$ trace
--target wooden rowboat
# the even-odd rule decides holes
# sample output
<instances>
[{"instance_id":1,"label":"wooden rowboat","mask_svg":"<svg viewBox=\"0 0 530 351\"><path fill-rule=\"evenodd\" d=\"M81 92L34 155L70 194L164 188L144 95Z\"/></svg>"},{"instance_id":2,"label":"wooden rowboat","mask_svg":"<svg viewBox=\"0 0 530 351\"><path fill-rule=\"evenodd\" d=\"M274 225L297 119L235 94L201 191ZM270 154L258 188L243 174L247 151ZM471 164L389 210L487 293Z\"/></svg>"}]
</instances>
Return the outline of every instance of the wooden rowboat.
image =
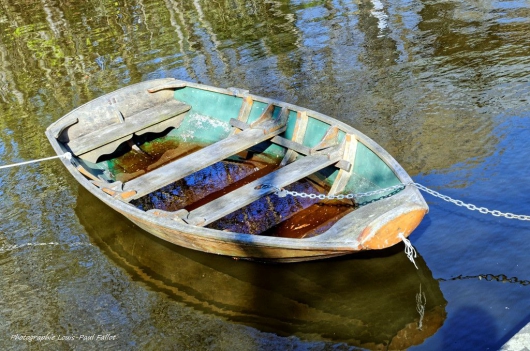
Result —
<instances>
[{"instance_id":1,"label":"wooden rowboat","mask_svg":"<svg viewBox=\"0 0 530 351\"><path fill-rule=\"evenodd\" d=\"M285 262L310 260L343 255L363 250L382 249L398 243L416 228L429 208L419 192L413 185L399 186L413 181L395 160L375 142L350 126L322 114L285 103L252 95L234 88L223 89L171 79L147 81L124 88L90 101L69 113L48 127L46 134L57 154L72 153L71 159L63 158L63 163L80 184L105 203L145 230L169 242L192 249L239 258ZM363 199L351 199L347 194L369 192ZM279 197L278 189L287 189L289 196Z\"/></svg>"}]
</instances>

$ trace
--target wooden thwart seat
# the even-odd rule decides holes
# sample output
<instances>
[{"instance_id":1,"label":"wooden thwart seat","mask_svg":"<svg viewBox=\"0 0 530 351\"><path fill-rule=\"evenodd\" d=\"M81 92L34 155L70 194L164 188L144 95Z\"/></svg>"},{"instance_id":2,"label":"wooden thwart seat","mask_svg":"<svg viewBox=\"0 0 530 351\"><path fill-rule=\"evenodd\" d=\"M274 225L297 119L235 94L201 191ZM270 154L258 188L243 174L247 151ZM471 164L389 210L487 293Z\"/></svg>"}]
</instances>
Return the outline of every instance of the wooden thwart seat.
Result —
<instances>
[{"instance_id":1,"label":"wooden thwart seat","mask_svg":"<svg viewBox=\"0 0 530 351\"><path fill-rule=\"evenodd\" d=\"M170 100L165 103L156 106L126 118L122 118L121 123L116 123L96 131L84 135L69 142L68 145L72 153L78 156L102 147L108 144L124 138L136 133L174 117L182 115L192 107L177 100ZM116 110L116 115L121 113Z\"/></svg>"},{"instance_id":2,"label":"wooden thwart seat","mask_svg":"<svg viewBox=\"0 0 530 351\"><path fill-rule=\"evenodd\" d=\"M319 171L328 166L338 162L342 156L341 148L337 148L337 150L328 154L319 154L306 156L287 165L229 193L210 202L190 212L187 217L183 218L187 223L200 226L204 226L213 222L257 200L262 197L275 192L277 188L282 188L292 183Z\"/></svg>"},{"instance_id":3,"label":"wooden thwart seat","mask_svg":"<svg viewBox=\"0 0 530 351\"><path fill-rule=\"evenodd\" d=\"M270 119L251 128L230 136L193 153L132 180L124 184L123 189L124 192L134 191L137 193L124 201L129 201L139 198L165 186L236 154L262 142L268 140L285 131L286 118L282 115L278 120L274 120Z\"/></svg>"}]
</instances>

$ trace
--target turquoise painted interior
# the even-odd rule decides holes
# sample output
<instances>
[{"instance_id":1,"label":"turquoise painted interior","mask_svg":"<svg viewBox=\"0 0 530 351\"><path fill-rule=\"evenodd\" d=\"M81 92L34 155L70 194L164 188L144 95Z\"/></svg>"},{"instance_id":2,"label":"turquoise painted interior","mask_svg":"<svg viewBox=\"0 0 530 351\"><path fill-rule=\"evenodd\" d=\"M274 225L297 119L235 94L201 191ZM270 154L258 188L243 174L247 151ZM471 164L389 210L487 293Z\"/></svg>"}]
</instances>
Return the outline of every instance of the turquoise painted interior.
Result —
<instances>
[{"instance_id":1,"label":"turquoise painted interior","mask_svg":"<svg viewBox=\"0 0 530 351\"><path fill-rule=\"evenodd\" d=\"M309 118L307 126L305 136L304 134L303 144L309 147L313 147L317 145L322 138L323 138L330 126L329 124L320 121L312 118Z\"/></svg>"},{"instance_id":2,"label":"turquoise painted interior","mask_svg":"<svg viewBox=\"0 0 530 351\"><path fill-rule=\"evenodd\" d=\"M352 175L343 193L356 193L370 191L388 187L399 184L400 180L387 164L378 156L367 147L361 143L358 143L353 171ZM378 194L377 196L364 198L362 200L366 201L376 197L381 197Z\"/></svg>"},{"instance_id":3,"label":"turquoise painted interior","mask_svg":"<svg viewBox=\"0 0 530 351\"><path fill-rule=\"evenodd\" d=\"M178 100L193 106L179 128L174 129L170 134L184 141L209 144L227 136L230 131L230 126L229 122L231 118L237 118L238 114L243 102L242 98L194 88L188 87L175 90L174 97Z\"/></svg>"},{"instance_id":4,"label":"turquoise painted interior","mask_svg":"<svg viewBox=\"0 0 530 351\"><path fill-rule=\"evenodd\" d=\"M242 105L242 98L234 96L188 87L181 89L176 89L174 95L175 99L182 101L192 106L191 111L202 115L213 116L217 119L228 123L231 118L237 118L238 113Z\"/></svg>"},{"instance_id":5,"label":"turquoise painted interior","mask_svg":"<svg viewBox=\"0 0 530 351\"><path fill-rule=\"evenodd\" d=\"M288 118L286 131L284 132L284 136L289 139L292 139L294 132L295 127L297 118L297 112L295 111L290 111L289 114Z\"/></svg>"},{"instance_id":6,"label":"turquoise painted interior","mask_svg":"<svg viewBox=\"0 0 530 351\"><path fill-rule=\"evenodd\" d=\"M255 122L261 115L264 112L268 105L267 104L262 102L254 101L247 121L248 124ZM276 108L273 112L273 117L277 117L279 113L279 108Z\"/></svg>"},{"instance_id":7,"label":"turquoise painted interior","mask_svg":"<svg viewBox=\"0 0 530 351\"><path fill-rule=\"evenodd\" d=\"M186 103L192 106L192 108L183 122L180 127L170 132L171 135L183 141L190 142L195 142L203 144L209 144L219 140L228 136L231 130L231 127L229 122L231 118L237 118L243 102L243 98L190 87L185 88L176 90L174 95L175 99ZM268 104L256 100L252 106L247 122L250 124L257 120L267 108ZM284 155L285 149L276 145L268 145L263 144L258 146L258 148L262 147L262 152L276 157L280 157ZM281 108L276 106L271 117L278 118L281 112Z\"/></svg>"},{"instance_id":8,"label":"turquoise painted interior","mask_svg":"<svg viewBox=\"0 0 530 351\"><path fill-rule=\"evenodd\" d=\"M193 142L203 144L209 144L228 136L231 130L230 119L237 118L243 102L243 98L194 88L187 87L175 91L175 98L192 106L180 127L171 131L169 135L185 142ZM388 187L399 183L399 179L387 165L379 157L363 144L358 143L354 166L353 173L343 193L358 193ZM307 128L302 142L305 146L312 147L316 146L325 135L330 125L319 120L309 117ZM285 148L268 142L255 146L262 152L272 157L279 158L284 156ZM267 107L266 103L255 101L249 114L248 123L256 121ZM282 134L285 138L292 139L297 118L297 111L289 111L286 131ZM106 178L105 171L109 166L106 161L95 164L85 161L79 160L85 167ZM330 166L320 172L325 178L327 183L331 185L338 174L337 168ZM281 108L277 106L273 112L273 118L278 118L281 112ZM345 133L340 130L339 137L340 142L344 139Z\"/></svg>"}]
</instances>

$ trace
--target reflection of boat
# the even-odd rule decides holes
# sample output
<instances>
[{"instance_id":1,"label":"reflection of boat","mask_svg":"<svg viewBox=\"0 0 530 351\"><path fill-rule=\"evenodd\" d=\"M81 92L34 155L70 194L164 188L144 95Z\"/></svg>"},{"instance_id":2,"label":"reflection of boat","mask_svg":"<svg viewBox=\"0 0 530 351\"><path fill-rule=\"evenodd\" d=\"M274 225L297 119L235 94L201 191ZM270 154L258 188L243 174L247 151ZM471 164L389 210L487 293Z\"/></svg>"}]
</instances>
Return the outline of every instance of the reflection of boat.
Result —
<instances>
[{"instance_id":1,"label":"reflection of boat","mask_svg":"<svg viewBox=\"0 0 530 351\"><path fill-rule=\"evenodd\" d=\"M65 164L74 177L94 195L144 229L165 240L188 248L236 257L282 261L301 261L341 255L362 250L386 248L399 242L418 226L428 207L416 187L401 185L411 182L410 176L381 147L358 131L332 118L285 103L255 96L242 91L221 89L170 79L162 79L133 85L96 99L70 112L48 128L46 133L57 154L71 153L75 156ZM308 197L277 196L280 187ZM366 193L361 203L344 197L351 192ZM340 197L331 199L315 195L323 192Z\"/></svg>"},{"instance_id":2,"label":"reflection of boat","mask_svg":"<svg viewBox=\"0 0 530 351\"><path fill-rule=\"evenodd\" d=\"M233 260L226 257L206 254L178 247L147 234L112 211L107 211L104 205L80 186L76 211L78 218L96 244L113 260L136 279L200 311L216 315L228 320L285 336L294 335L306 340L344 342L370 349L404 349L410 346L420 344L439 329L445 318L445 300L436 281L420 256L416 261L419 270L410 262L400 248L360 254L349 258L287 265L269 265ZM417 308L416 296L421 290L425 295L425 314L421 320L422 328L418 329L420 318Z\"/></svg>"}]
</instances>

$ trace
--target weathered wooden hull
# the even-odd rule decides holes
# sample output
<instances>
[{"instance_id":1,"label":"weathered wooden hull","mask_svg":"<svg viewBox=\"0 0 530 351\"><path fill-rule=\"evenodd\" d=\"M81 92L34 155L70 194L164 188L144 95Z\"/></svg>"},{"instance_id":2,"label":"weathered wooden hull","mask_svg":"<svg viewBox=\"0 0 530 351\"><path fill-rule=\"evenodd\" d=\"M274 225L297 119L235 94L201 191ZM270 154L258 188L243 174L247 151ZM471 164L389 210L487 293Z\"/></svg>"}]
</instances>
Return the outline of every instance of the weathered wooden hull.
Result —
<instances>
[{"instance_id":1,"label":"weathered wooden hull","mask_svg":"<svg viewBox=\"0 0 530 351\"><path fill-rule=\"evenodd\" d=\"M71 112L51 125L46 133L57 154L74 153L73 161L62 160L66 167L78 182L109 206L148 232L174 244L196 250L239 258L283 262L311 260L344 255L363 250L387 248L401 241L400 235L408 236L421 221L428 208L419 191L410 185L395 194L358 208L342 216L318 235L304 238L277 237L214 229L207 227L227 214L275 191L264 186L265 176L191 211L181 211L143 210L130 203L150 196L151 192L172 182L171 177L183 178L206 166L200 162L211 164L256 144L270 143L266 151L283 158L282 165L267 178L267 182L278 181L281 187L322 168L318 173L334 194L374 190L401 183L411 183L411 179L395 160L378 145L360 132L330 117L289 104L255 96L243 91L221 89L169 79L141 83L100 97ZM181 143L189 138L213 139L207 147L123 183L105 177L108 170L101 167L97 157L111 153L134 136L160 132L173 127ZM198 106L203 97L209 99L207 106L219 100L221 105L234 105L225 111L217 112L221 107ZM230 119L233 128L227 133L219 123L225 123L236 111L238 120ZM145 112L142 106L144 100L152 106ZM200 124L191 125L192 118L200 119ZM201 131L206 117L211 123ZM212 116L219 117L221 122L213 121ZM172 101L173 93L178 102ZM334 134L332 141L326 139ZM249 199L240 200L248 194Z\"/></svg>"}]
</instances>

